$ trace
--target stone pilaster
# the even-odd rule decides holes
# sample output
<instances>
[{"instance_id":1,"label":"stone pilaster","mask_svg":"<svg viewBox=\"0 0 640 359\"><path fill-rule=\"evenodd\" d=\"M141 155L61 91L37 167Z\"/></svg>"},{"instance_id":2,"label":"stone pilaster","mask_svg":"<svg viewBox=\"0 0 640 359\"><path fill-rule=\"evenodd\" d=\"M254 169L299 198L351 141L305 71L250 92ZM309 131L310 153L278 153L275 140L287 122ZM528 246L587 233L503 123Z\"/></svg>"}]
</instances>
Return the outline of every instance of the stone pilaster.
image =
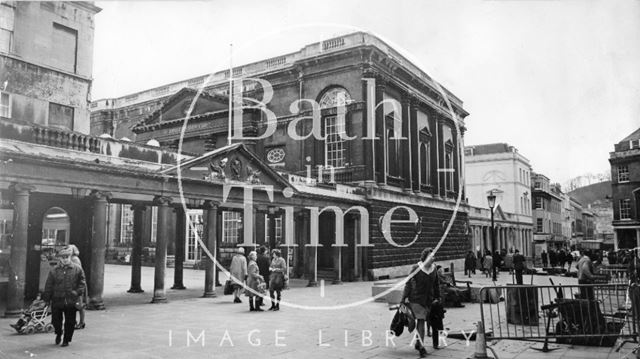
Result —
<instances>
[{"instance_id":1,"label":"stone pilaster","mask_svg":"<svg viewBox=\"0 0 640 359\"><path fill-rule=\"evenodd\" d=\"M217 228L218 208L218 204L212 201L205 201L204 206L205 227L204 231L207 249L211 252L213 258L217 258ZM205 264L205 275L204 292L203 297L212 298L217 296L214 284L216 281L215 274L216 276L216 265L207 254L204 260Z\"/></svg>"},{"instance_id":2,"label":"stone pilaster","mask_svg":"<svg viewBox=\"0 0 640 359\"><path fill-rule=\"evenodd\" d=\"M91 245L90 277L88 280L88 291L89 301L87 308L91 310L104 310L105 308L102 296L104 288L104 272L106 244L106 218L107 202L111 197L111 193L94 190L89 197L93 199L93 223Z\"/></svg>"},{"instance_id":3,"label":"stone pilaster","mask_svg":"<svg viewBox=\"0 0 640 359\"><path fill-rule=\"evenodd\" d=\"M167 225L170 209L169 205L172 201L171 197L157 196L154 199L154 204L158 207L157 216L157 232L155 258L154 289L152 303L167 303L165 285L165 279L167 247L168 240Z\"/></svg>"},{"instance_id":4,"label":"stone pilaster","mask_svg":"<svg viewBox=\"0 0 640 359\"><path fill-rule=\"evenodd\" d=\"M29 202L30 192L36 189L32 186L19 184L12 185L15 216L15 221L12 246L9 261L9 278L7 292L7 305L5 313L5 317L16 317L21 315L24 307L25 284L27 261L27 249L29 218Z\"/></svg>"}]
</instances>

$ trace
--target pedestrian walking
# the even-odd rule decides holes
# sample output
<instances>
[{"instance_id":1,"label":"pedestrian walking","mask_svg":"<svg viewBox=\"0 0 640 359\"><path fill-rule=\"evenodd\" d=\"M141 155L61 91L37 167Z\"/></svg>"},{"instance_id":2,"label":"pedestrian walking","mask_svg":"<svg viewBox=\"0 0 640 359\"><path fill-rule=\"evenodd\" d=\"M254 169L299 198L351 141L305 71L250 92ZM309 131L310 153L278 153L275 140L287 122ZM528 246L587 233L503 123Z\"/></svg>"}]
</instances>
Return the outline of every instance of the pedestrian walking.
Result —
<instances>
[{"instance_id":1,"label":"pedestrian walking","mask_svg":"<svg viewBox=\"0 0 640 359\"><path fill-rule=\"evenodd\" d=\"M78 309L79 317L79 322L76 324L75 329L84 329L86 325L85 322L85 307L87 303L87 292L86 289L80 297ZM79 257L80 253L76 245L71 244L67 247L72 250L71 261L76 264L82 268L82 264Z\"/></svg>"},{"instance_id":2,"label":"pedestrian walking","mask_svg":"<svg viewBox=\"0 0 640 359\"><path fill-rule=\"evenodd\" d=\"M268 310L278 311L281 298L281 292L284 287L285 281L286 268L286 264L285 260L281 256L281 251L278 249L272 249L272 261L269 269L271 273L270 276L269 290L271 302L271 306Z\"/></svg>"},{"instance_id":3,"label":"pedestrian walking","mask_svg":"<svg viewBox=\"0 0 640 359\"><path fill-rule=\"evenodd\" d=\"M491 275L491 271L493 267L493 259L490 253L491 252L487 252L484 258L483 265L483 271L485 272L485 276L488 277L492 276Z\"/></svg>"},{"instance_id":4,"label":"pedestrian walking","mask_svg":"<svg viewBox=\"0 0 640 359\"><path fill-rule=\"evenodd\" d=\"M417 320L417 328L419 339L415 344L415 348L419 353L421 358L426 357L427 352L424 346L425 325L432 305L439 303L440 294L439 283L433 256L431 256L431 248L426 248L421 254L420 261L413 267L411 272L413 275L406 283L403 292L402 302L408 302Z\"/></svg>"},{"instance_id":5,"label":"pedestrian walking","mask_svg":"<svg viewBox=\"0 0 640 359\"><path fill-rule=\"evenodd\" d=\"M514 255L513 256L513 265L515 273L516 280L516 284L521 285L523 284L523 272L525 265L525 259L523 255L522 256L517 248Z\"/></svg>"},{"instance_id":6,"label":"pedestrian walking","mask_svg":"<svg viewBox=\"0 0 640 359\"><path fill-rule=\"evenodd\" d=\"M469 251L465 259L464 266L465 274L466 276L467 274L470 279L472 272L475 274L476 259L475 256L472 251Z\"/></svg>"},{"instance_id":7,"label":"pedestrian walking","mask_svg":"<svg viewBox=\"0 0 640 359\"><path fill-rule=\"evenodd\" d=\"M230 273L231 275L234 288L234 303L240 303L242 302L240 298L247 275L247 262L245 256L245 251L243 247L239 247L236 254L232 259L230 267Z\"/></svg>"},{"instance_id":8,"label":"pedestrian walking","mask_svg":"<svg viewBox=\"0 0 640 359\"><path fill-rule=\"evenodd\" d=\"M72 250L68 248L64 248L58 252L59 262L50 272L46 281L43 297L46 302L51 302L52 314L52 323L54 327L56 345L60 344L62 339L62 347L68 346L72 339L75 328L76 311L81 296L85 290L86 286L84 270L79 265L75 264L71 261ZM63 315L64 317L64 331L63 328Z\"/></svg>"},{"instance_id":9,"label":"pedestrian walking","mask_svg":"<svg viewBox=\"0 0 640 359\"><path fill-rule=\"evenodd\" d=\"M258 265L256 261L257 259L257 254L255 251L251 251L248 256L249 260L247 271L247 289L246 294L248 297L249 303L249 307L250 311L263 311L259 305L259 299L261 298L258 294L260 291L259 285L265 280L260 274Z\"/></svg>"},{"instance_id":10,"label":"pedestrian walking","mask_svg":"<svg viewBox=\"0 0 640 359\"><path fill-rule=\"evenodd\" d=\"M544 268L548 267L548 256L546 251L544 249L541 253L541 256L543 268Z\"/></svg>"}]
</instances>

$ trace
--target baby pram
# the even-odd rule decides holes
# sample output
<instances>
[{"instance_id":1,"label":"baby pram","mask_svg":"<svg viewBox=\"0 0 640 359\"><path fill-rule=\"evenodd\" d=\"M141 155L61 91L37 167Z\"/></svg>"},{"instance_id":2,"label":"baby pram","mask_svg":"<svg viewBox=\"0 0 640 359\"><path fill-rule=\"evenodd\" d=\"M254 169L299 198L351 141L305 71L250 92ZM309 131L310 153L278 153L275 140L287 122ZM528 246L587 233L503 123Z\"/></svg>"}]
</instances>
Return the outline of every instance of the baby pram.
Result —
<instances>
[{"instance_id":1,"label":"baby pram","mask_svg":"<svg viewBox=\"0 0 640 359\"><path fill-rule=\"evenodd\" d=\"M45 332L50 333L54 331L54 328L51 322L46 319L51 315L51 312L49 306L43 303L45 302L39 303L34 302L24 313L17 323L11 325L19 334L32 334L38 332Z\"/></svg>"}]
</instances>

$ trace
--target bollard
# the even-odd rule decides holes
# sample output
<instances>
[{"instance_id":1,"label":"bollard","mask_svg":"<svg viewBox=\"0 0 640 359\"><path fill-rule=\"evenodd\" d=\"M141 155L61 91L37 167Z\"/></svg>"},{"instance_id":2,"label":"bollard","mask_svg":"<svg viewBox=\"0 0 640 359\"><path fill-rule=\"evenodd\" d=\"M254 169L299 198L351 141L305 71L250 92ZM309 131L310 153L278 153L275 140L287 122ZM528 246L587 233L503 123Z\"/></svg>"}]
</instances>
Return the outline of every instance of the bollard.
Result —
<instances>
[{"instance_id":1,"label":"bollard","mask_svg":"<svg viewBox=\"0 0 640 359\"><path fill-rule=\"evenodd\" d=\"M487 352L486 340L485 335L484 327L482 321L479 321L477 327L478 325L476 336L476 340L475 351L474 355L467 359L488 359Z\"/></svg>"}]
</instances>

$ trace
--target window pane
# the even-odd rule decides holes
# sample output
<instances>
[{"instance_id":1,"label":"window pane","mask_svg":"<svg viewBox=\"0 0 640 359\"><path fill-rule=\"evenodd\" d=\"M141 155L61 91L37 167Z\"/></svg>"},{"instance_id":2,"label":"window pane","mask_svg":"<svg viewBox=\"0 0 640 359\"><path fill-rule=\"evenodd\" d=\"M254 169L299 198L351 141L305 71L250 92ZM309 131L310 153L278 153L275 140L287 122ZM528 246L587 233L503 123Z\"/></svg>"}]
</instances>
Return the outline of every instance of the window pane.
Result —
<instances>
[{"instance_id":1,"label":"window pane","mask_svg":"<svg viewBox=\"0 0 640 359\"><path fill-rule=\"evenodd\" d=\"M53 49L50 60L54 66L63 70L71 72L76 72L76 66L77 36L77 31L59 24L53 23L53 35L52 42L57 45Z\"/></svg>"},{"instance_id":2,"label":"window pane","mask_svg":"<svg viewBox=\"0 0 640 359\"><path fill-rule=\"evenodd\" d=\"M0 51L8 53L9 51L10 53L11 45L12 32L4 29L0 29Z\"/></svg>"},{"instance_id":3,"label":"window pane","mask_svg":"<svg viewBox=\"0 0 640 359\"><path fill-rule=\"evenodd\" d=\"M344 167L344 141L340 135L340 133L345 133L343 126L339 126L335 116L325 118L325 132L326 136L325 143L325 166L340 167Z\"/></svg>"}]
</instances>

